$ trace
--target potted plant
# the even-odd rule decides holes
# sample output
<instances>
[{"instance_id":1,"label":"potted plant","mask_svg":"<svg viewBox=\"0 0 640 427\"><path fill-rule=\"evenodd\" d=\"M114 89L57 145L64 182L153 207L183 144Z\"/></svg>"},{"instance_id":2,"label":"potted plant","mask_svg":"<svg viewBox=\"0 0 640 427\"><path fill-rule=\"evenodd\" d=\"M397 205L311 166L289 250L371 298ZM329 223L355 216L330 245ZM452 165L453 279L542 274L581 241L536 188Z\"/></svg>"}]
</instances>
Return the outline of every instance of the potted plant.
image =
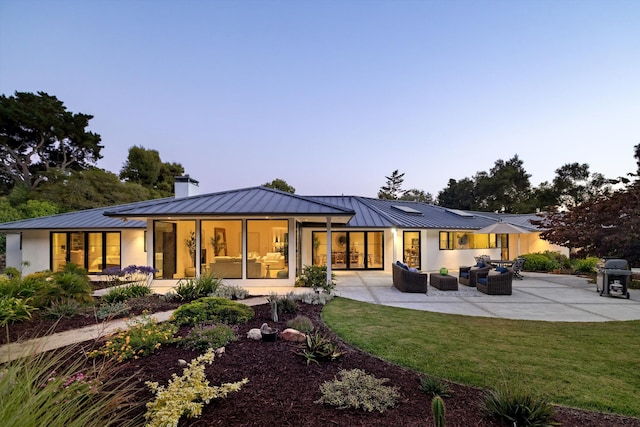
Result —
<instances>
[{"instance_id":1,"label":"potted plant","mask_svg":"<svg viewBox=\"0 0 640 427\"><path fill-rule=\"evenodd\" d=\"M225 248L226 244L222 241L222 235L218 234L213 237L211 237L211 245L214 251L214 256L219 256L221 251Z\"/></svg>"},{"instance_id":2,"label":"potted plant","mask_svg":"<svg viewBox=\"0 0 640 427\"><path fill-rule=\"evenodd\" d=\"M185 241L191 260L191 264L185 268L185 276L190 277L195 277L195 268L196 246L196 239L195 232L191 231L188 238Z\"/></svg>"}]
</instances>

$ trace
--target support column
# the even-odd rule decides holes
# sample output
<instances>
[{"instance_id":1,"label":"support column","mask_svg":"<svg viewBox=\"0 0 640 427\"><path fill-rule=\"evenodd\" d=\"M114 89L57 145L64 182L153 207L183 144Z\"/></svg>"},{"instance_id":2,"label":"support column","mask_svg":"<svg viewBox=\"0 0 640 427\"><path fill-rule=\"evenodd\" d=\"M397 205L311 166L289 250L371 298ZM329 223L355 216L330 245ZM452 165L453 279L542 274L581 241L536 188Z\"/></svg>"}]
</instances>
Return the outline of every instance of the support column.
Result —
<instances>
[{"instance_id":1,"label":"support column","mask_svg":"<svg viewBox=\"0 0 640 427\"><path fill-rule=\"evenodd\" d=\"M195 225L196 251L195 252L195 274L198 278L201 274L201 220L196 218Z\"/></svg>"}]
</instances>

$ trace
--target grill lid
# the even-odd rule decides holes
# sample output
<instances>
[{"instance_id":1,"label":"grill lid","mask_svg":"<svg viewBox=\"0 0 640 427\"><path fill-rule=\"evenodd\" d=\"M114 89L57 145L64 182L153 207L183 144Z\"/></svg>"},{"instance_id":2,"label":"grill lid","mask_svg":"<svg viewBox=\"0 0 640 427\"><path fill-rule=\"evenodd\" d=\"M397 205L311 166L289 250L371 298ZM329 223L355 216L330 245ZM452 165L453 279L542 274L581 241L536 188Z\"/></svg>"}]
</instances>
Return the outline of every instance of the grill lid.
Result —
<instances>
[{"instance_id":1,"label":"grill lid","mask_svg":"<svg viewBox=\"0 0 640 427\"><path fill-rule=\"evenodd\" d=\"M610 259L605 261L603 268L608 269L616 269L627 270L629 269L627 260L623 259Z\"/></svg>"}]
</instances>

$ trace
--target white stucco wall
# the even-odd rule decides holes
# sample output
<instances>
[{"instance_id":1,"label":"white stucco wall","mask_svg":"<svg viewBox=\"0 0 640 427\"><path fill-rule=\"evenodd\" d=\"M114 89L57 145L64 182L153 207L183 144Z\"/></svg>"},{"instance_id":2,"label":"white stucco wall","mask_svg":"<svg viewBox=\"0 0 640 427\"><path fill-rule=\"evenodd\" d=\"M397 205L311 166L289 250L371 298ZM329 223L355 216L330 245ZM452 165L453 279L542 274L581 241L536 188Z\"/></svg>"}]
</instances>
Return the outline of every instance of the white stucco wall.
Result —
<instances>
[{"instance_id":1,"label":"white stucco wall","mask_svg":"<svg viewBox=\"0 0 640 427\"><path fill-rule=\"evenodd\" d=\"M17 263L16 268L20 268L21 262L27 261L31 264L23 269L23 274L28 274L39 271L48 270L50 267L50 232L47 230L29 230L22 233L22 248L21 259ZM8 247L7 246L7 260L10 256Z\"/></svg>"},{"instance_id":2,"label":"white stucco wall","mask_svg":"<svg viewBox=\"0 0 640 427\"><path fill-rule=\"evenodd\" d=\"M15 268L20 269L22 260L22 252L20 248L20 239L21 235L18 233L6 233L6 266Z\"/></svg>"}]
</instances>

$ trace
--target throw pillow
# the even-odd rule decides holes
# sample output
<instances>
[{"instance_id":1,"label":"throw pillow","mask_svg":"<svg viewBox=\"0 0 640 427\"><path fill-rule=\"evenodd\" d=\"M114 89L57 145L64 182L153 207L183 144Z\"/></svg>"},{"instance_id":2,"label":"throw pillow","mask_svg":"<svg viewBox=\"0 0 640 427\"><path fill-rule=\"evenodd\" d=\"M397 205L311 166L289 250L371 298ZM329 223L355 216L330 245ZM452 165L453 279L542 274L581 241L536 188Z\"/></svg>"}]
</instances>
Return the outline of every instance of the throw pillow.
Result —
<instances>
[{"instance_id":1,"label":"throw pillow","mask_svg":"<svg viewBox=\"0 0 640 427\"><path fill-rule=\"evenodd\" d=\"M411 272L417 273L418 271L418 269L413 267L409 267L411 268L407 269Z\"/></svg>"},{"instance_id":2,"label":"throw pillow","mask_svg":"<svg viewBox=\"0 0 640 427\"><path fill-rule=\"evenodd\" d=\"M497 270L495 271L501 272L499 273L504 273L508 272L508 269L505 267L499 267L495 269Z\"/></svg>"}]
</instances>

